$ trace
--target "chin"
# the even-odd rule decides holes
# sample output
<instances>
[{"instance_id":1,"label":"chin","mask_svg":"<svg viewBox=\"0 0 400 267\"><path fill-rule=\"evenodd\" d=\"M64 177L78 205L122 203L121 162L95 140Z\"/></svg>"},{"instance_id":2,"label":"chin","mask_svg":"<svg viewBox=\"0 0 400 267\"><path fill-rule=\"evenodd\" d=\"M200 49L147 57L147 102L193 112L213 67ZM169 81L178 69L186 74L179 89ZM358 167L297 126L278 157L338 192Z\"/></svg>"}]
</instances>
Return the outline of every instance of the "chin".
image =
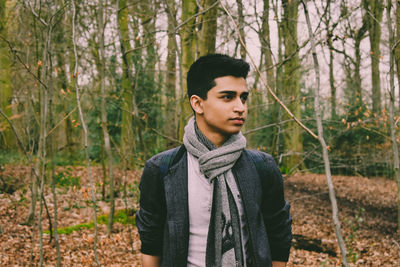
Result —
<instances>
[{"instance_id":1,"label":"chin","mask_svg":"<svg viewBox=\"0 0 400 267\"><path fill-rule=\"evenodd\" d=\"M241 131L241 127L236 129L231 129L227 131L226 132L227 135L231 135L239 133Z\"/></svg>"}]
</instances>

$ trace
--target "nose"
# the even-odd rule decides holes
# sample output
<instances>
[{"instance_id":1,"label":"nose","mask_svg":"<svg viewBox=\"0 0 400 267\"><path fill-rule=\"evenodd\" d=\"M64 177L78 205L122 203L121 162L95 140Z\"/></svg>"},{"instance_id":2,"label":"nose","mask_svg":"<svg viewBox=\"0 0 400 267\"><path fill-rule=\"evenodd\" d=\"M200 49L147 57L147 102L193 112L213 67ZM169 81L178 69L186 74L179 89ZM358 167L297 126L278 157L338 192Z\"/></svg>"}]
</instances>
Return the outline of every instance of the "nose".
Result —
<instances>
[{"instance_id":1,"label":"nose","mask_svg":"<svg viewBox=\"0 0 400 267\"><path fill-rule=\"evenodd\" d=\"M247 107L246 104L246 102L243 102L241 98L239 96L235 102L234 111L234 112L243 113L244 113Z\"/></svg>"}]
</instances>

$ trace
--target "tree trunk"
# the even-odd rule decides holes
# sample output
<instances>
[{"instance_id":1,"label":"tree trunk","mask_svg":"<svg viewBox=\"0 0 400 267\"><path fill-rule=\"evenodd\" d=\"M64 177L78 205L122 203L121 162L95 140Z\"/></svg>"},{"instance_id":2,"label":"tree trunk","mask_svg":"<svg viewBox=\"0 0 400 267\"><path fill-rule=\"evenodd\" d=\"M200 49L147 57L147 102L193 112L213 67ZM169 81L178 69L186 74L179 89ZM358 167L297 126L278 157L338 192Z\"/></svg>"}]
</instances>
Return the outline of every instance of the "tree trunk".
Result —
<instances>
[{"instance_id":1,"label":"tree trunk","mask_svg":"<svg viewBox=\"0 0 400 267\"><path fill-rule=\"evenodd\" d=\"M177 11L175 5L175 0L167 0L166 12L168 16L168 42L167 47L168 51L166 64L167 68L166 78L165 95L163 103L164 109L165 127L165 131L166 135L172 137L176 139L178 138L176 130L177 129L176 112L176 87L177 83L176 76L176 68L177 52L176 29L175 31L176 23L176 15ZM167 148L171 148L177 144L174 142L168 142Z\"/></svg>"},{"instance_id":2,"label":"tree trunk","mask_svg":"<svg viewBox=\"0 0 400 267\"><path fill-rule=\"evenodd\" d=\"M179 125L178 135L180 141L183 139L184 129L188 118L192 112L189 103L187 99L187 91L186 76L190 66L194 61L195 49L195 45L197 37L195 24L196 22L194 16L197 9L196 0L182 0L182 10L181 21L186 23L182 26L180 30L182 59L180 68L183 76L182 83L181 93L179 97L180 104Z\"/></svg>"},{"instance_id":3,"label":"tree trunk","mask_svg":"<svg viewBox=\"0 0 400 267\"><path fill-rule=\"evenodd\" d=\"M278 0L276 2L272 2L273 6L274 14L277 19L278 33L278 61L276 69L276 73L275 78L272 83L276 87L271 87L271 89L275 89L275 92L278 98L282 99L282 91L284 78L283 69L283 63L284 57L282 49L284 40L283 41L284 22L281 20L279 20L278 4ZM273 103L271 107L272 118L277 118L270 122L277 123L277 127L274 127L273 137L270 144L271 148L271 154L275 157L281 154L281 150L280 152L282 132L283 128L280 123L282 120L282 109L278 103L272 99ZM279 166L280 165L281 161L278 161ZM271 64L272 62L272 54L271 56Z\"/></svg>"},{"instance_id":4,"label":"tree trunk","mask_svg":"<svg viewBox=\"0 0 400 267\"><path fill-rule=\"evenodd\" d=\"M262 54L264 55L264 64L266 72L266 76L268 84L275 93L276 89L275 84L274 65L272 59L272 53L271 46L269 18L270 6L270 0L264 0L263 2L264 4L263 9L262 22L261 35L259 39L260 39L261 47Z\"/></svg>"},{"instance_id":5,"label":"tree trunk","mask_svg":"<svg viewBox=\"0 0 400 267\"><path fill-rule=\"evenodd\" d=\"M300 92L300 77L299 72L300 66L299 62L297 30L298 10L299 1L297 0L287 1L289 0L282 0L283 14L283 34L285 50L284 78L282 92L283 99L290 111L291 110L295 117L300 118L301 114L300 99L299 100ZM301 128L293 121L288 122L283 136L284 140L285 151L287 155L284 159L284 164L289 170L296 166L301 162L303 150L302 137L302 133ZM290 118L286 112L283 116L283 120L289 120Z\"/></svg>"},{"instance_id":6,"label":"tree trunk","mask_svg":"<svg viewBox=\"0 0 400 267\"><path fill-rule=\"evenodd\" d=\"M216 4L217 0L204 0L202 8L207 9L214 5L214 6L201 16L201 28L199 32L198 45L198 55L201 56L213 53L215 53L216 38L217 26L217 19L218 5ZM239 1L241 0L236 0Z\"/></svg>"},{"instance_id":7,"label":"tree trunk","mask_svg":"<svg viewBox=\"0 0 400 267\"><path fill-rule=\"evenodd\" d=\"M69 83L67 78L66 67L66 47L72 46L70 38L66 38L65 34L65 30L61 23L56 26L54 37L57 49L57 53L55 54L57 66L57 83L56 88L65 92L68 92L67 87L68 89ZM74 144L73 135L72 116L68 116L64 121L65 149L66 153L69 157L73 157L74 151L73 142ZM61 105L64 115L67 116L72 110L70 102L61 100Z\"/></svg>"},{"instance_id":8,"label":"tree trunk","mask_svg":"<svg viewBox=\"0 0 400 267\"><path fill-rule=\"evenodd\" d=\"M39 248L40 266L43 266L44 257L43 252L43 234L42 219L44 194L44 190L46 170L46 160L47 156L46 149L47 145L46 145L48 107L48 90L43 85L39 85L40 103L40 133L38 154L39 164L39 174L40 178L39 189L39 200L40 202L38 219L39 235ZM42 59L43 65L42 75L40 76L42 81L45 81L46 79L48 69L47 54L48 44L49 40L46 40L45 47L43 51L43 55ZM47 33L46 39L50 39L50 29L46 29Z\"/></svg>"},{"instance_id":9,"label":"tree trunk","mask_svg":"<svg viewBox=\"0 0 400 267\"><path fill-rule=\"evenodd\" d=\"M272 57L270 30L269 15L271 7L275 13L276 19L278 26L278 63L282 58L282 51L281 49L282 43L280 22L278 16L277 8L273 4L270 8L270 0L263 0L263 11L261 19L261 29L259 37L261 48L261 52L264 57L264 67L268 84L272 91L276 94L280 92L277 88L277 84L278 74L281 78L281 69L279 63L277 68L280 70L275 72L275 68ZM267 112L271 114L269 117L268 124L272 124L279 123L280 119L280 109L279 105L268 92L265 88L261 93L263 94L263 99L264 103L268 104ZM270 153L274 156L278 155L277 146L279 144L280 128L279 124L270 131L272 132L271 137L267 142L267 146Z\"/></svg>"},{"instance_id":10,"label":"tree trunk","mask_svg":"<svg viewBox=\"0 0 400 267\"><path fill-rule=\"evenodd\" d=\"M330 24L331 20L331 1L329 0L327 3L327 13L325 19L326 28L327 36L327 44L329 51L329 76L330 92L331 116L331 120L335 120L337 116L336 109L336 89L335 85L334 68L334 62L333 43L332 39L333 35L333 29Z\"/></svg>"},{"instance_id":11,"label":"tree trunk","mask_svg":"<svg viewBox=\"0 0 400 267\"><path fill-rule=\"evenodd\" d=\"M321 113L319 96L320 88L320 75L319 64L317 56L316 47L314 36L308 12L307 5L304 1L302 1L305 15L307 23L313 57L316 80L317 84L314 91L314 107L318 131L318 138L322 148L325 170L329 193L331 203L332 207L332 216L335 228L336 235L338 243L342 256L342 264L347 267L349 265L347 261L347 253L345 244L342 236L340 222L338 215L338 210L336 198L333 184L331 174L330 163L329 159L327 146L325 142L322 123L322 118Z\"/></svg>"},{"instance_id":12,"label":"tree trunk","mask_svg":"<svg viewBox=\"0 0 400 267\"><path fill-rule=\"evenodd\" d=\"M95 188L91 172L90 159L89 154L88 137L89 135L86 123L83 114L80 98L78 82L77 76L78 74L78 58L76 40L75 26L76 16L76 9L75 0L72 0L72 33L73 55L73 59L74 65L73 72L73 84L75 88L77 105L78 107L79 116L84 134L84 144L86 159L87 168L89 181L91 190L91 194L93 206L94 216L94 239L93 246L95 261L98 267L100 264L98 259L97 248L97 230L98 232L97 223L97 204L95 192Z\"/></svg>"},{"instance_id":13,"label":"tree trunk","mask_svg":"<svg viewBox=\"0 0 400 267\"><path fill-rule=\"evenodd\" d=\"M104 36L104 17L105 7L103 1L104 0L100 0L98 10L98 35L99 45L98 43L99 50L98 52L100 61L99 70L100 87L101 97L101 126L103 134L104 140L104 145L108 166L108 174L110 186L110 210L108 218L107 229L109 234L112 232L115 206L114 193L114 183L113 166L113 162L109 133L107 128L108 122L107 117L106 102L105 71L105 59Z\"/></svg>"},{"instance_id":14,"label":"tree trunk","mask_svg":"<svg viewBox=\"0 0 400 267\"><path fill-rule=\"evenodd\" d=\"M126 0L117 1L118 18L117 22L119 33L120 45L122 57L122 69L123 69L121 85L122 85L122 109L121 132L121 158L127 168L133 168L133 163L134 140L132 120L133 107L133 103L132 99L134 99L133 92L133 79L131 74L132 58L129 54L125 53L131 49L128 23L129 17L128 18L129 13Z\"/></svg>"},{"instance_id":15,"label":"tree trunk","mask_svg":"<svg viewBox=\"0 0 400 267\"><path fill-rule=\"evenodd\" d=\"M364 14L361 27L356 31L353 38L355 43L354 48L355 52L354 71L351 76L351 68L348 78L348 83L347 87L348 91L348 97L351 107L356 107L363 104L363 98L360 67L361 65L361 50L360 46L362 41L364 38L367 31L367 18L368 14Z\"/></svg>"},{"instance_id":16,"label":"tree trunk","mask_svg":"<svg viewBox=\"0 0 400 267\"><path fill-rule=\"evenodd\" d=\"M370 43L371 70L372 76L372 94L373 112L377 113L381 113L381 97L380 74L379 64L380 60L380 52L381 28L380 24L382 20L383 9L384 9L383 1L379 0L363 0L363 4L364 8L368 13L367 17L367 21Z\"/></svg>"},{"instance_id":17,"label":"tree trunk","mask_svg":"<svg viewBox=\"0 0 400 267\"><path fill-rule=\"evenodd\" d=\"M132 95L133 121L133 130L135 139L134 143L135 155L137 157L139 151L136 145L136 141L138 141L140 146L141 151L145 151L146 147L144 142L143 131L143 124L141 120L139 107L138 104L142 100L139 95L139 89L143 87L143 68L142 47L146 45L141 37L142 33L142 29L140 28L141 22L141 17L135 14L141 14L140 5L138 4L131 6L131 13L136 15L131 17L133 18L132 25L133 36L135 36L134 43L134 49L130 52L129 56L131 55L134 68L134 74L132 78Z\"/></svg>"},{"instance_id":18,"label":"tree trunk","mask_svg":"<svg viewBox=\"0 0 400 267\"><path fill-rule=\"evenodd\" d=\"M398 84L398 93L400 96L400 0L396 0L396 31L395 38L394 43L395 41L394 54L396 67L396 71ZM398 107L400 111L400 98L399 96Z\"/></svg>"},{"instance_id":19,"label":"tree trunk","mask_svg":"<svg viewBox=\"0 0 400 267\"><path fill-rule=\"evenodd\" d=\"M5 113L7 117L11 117L12 113L11 103L12 101L11 70L10 57L8 50L8 44L4 41L0 39L0 101L0 107ZM1 132L0 139L0 147L2 151L9 150L14 148L15 142L12 131L8 128L5 122L6 129ZM7 38L8 34L7 25L7 4L5 0L0 0L0 36ZM2 120L0 120L0 129L3 123Z\"/></svg>"},{"instance_id":20,"label":"tree trunk","mask_svg":"<svg viewBox=\"0 0 400 267\"><path fill-rule=\"evenodd\" d=\"M143 27L143 41L146 45L146 52L144 60L145 61L144 70L144 77L142 86L147 90L140 90L140 99L146 99L147 105L143 105L142 111L143 113L142 120L142 124L151 128L157 128L161 124L160 119L159 106L161 97L160 96L161 92L160 91L161 86L156 81L156 75L157 51L155 50L156 44L156 38L155 40L157 11L160 3L156 0L152 0L150 1L140 1L141 15L141 24ZM160 139L158 135L156 136L153 135L144 142L143 155L144 158L148 158L148 151L147 147L158 144Z\"/></svg>"},{"instance_id":21,"label":"tree trunk","mask_svg":"<svg viewBox=\"0 0 400 267\"><path fill-rule=\"evenodd\" d=\"M239 31L244 43L245 44L241 44L240 42L240 54L241 58L245 60L246 58L246 52L245 45L246 47L245 34L244 28L245 26L245 21L243 13L243 4L242 0L236 0L236 2L238 10L238 19Z\"/></svg>"},{"instance_id":22,"label":"tree trunk","mask_svg":"<svg viewBox=\"0 0 400 267\"><path fill-rule=\"evenodd\" d=\"M59 242L58 231L58 226L57 199L55 175L55 169L54 156L55 150L54 146L55 142L54 137L54 132L48 136L49 142L49 147L48 147L50 163L51 171L50 169L51 185L51 189L53 197L53 202L54 216L53 220L54 230L54 239L56 250L56 254L57 260L56 262L58 267L61 266L61 262ZM52 65L51 54L51 47L49 47L49 69L50 71L48 80L49 98L49 123L50 129L53 129L55 125L54 123L53 102L53 84L51 70L53 69Z\"/></svg>"},{"instance_id":23,"label":"tree trunk","mask_svg":"<svg viewBox=\"0 0 400 267\"><path fill-rule=\"evenodd\" d=\"M387 19L389 35L390 60L390 95L389 114L392 144L393 154L393 162L395 174L395 178L397 183L397 200L398 210L397 208L398 214L398 230L397 237L400 238L400 174L399 151L398 144L396 138L395 113L395 93L394 70L394 59L395 55L394 46L394 38L392 30L391 11L392 4L391 0L387 0Z\"/></svg>"}]
</instances>

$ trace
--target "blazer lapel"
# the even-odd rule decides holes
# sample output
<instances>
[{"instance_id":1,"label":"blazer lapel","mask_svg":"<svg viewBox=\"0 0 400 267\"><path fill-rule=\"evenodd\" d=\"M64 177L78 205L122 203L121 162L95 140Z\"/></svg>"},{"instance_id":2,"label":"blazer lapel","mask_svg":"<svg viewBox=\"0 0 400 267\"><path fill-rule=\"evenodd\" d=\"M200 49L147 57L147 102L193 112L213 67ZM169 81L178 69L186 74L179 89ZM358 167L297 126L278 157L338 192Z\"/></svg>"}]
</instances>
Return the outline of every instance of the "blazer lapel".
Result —
<instances>
[{"instance_id":1,"label":"blazer lapel","mask_svg":"<svg viewBox=\"0 0 400 267\"><path fill-rule=\"evenodd\" d=\"M261 185L255 165L244 149L241 157L237 161L232 170L237 182L238 186L241 196L244 210L248 225L249 232L250 236L249 236L252 248L253 249L257 249L257 233L256 231L257 227L257 223L260 218L261 192ZM255 262L257 257L254 257Z\"/></svg>"}]
</instances>

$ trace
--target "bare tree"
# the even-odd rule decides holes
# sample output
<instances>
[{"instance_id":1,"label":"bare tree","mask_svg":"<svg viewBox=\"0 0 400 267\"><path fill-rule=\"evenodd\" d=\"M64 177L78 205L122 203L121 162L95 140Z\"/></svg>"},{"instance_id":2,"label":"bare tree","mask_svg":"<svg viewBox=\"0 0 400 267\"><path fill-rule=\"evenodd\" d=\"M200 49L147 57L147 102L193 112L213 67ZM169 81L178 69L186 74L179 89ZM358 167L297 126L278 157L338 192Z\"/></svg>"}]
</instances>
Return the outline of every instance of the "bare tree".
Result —
<instances>
[{"instance_id":1,"label":"bare tree","mask_svg":"<svg viewBox=\"0 0 400 267\"><path fill-rule=\"evenodd\" d=\"M324 160L325 170L326 177L328 186L330 199L332 207L332 217L335 228L336 235L338 243L342 256L342 264L345 266L349 266L347 259L347 253L345 244L342 236L341 229L340 221L338 215L338 211L337 202L331 175L331 170L327 146L324 137L324 133L322 123L320 96L320 73L319 64L318 60L314 35L311 24L310 20L307 6L306 2L302 0L305 15L309 34L313 58L316 81L317 86L315 87L314 94L314 107L317 125L318 133L318 139L321 145Z\"/></svg>"},{"instance_id":2,"label":"bare tree","mask_svg":"<svg viewBox=\"0 0 400 267\"><path fill-rule=\"evenodd\" d=\"M84 134L84 143L88 175L90 184L92 201L93 202L94 218L94 241L93 246L96 265L100 267L100 263L98 259L97 246L98 227L97 226L97 204L95 192L96 192L91 172L90 159L89 154L88 135L88 129L84 118L82 109L81 105L78 80L78 58L76 38L75 26L76 16L76 9L75 0L72 0L72 37L74 60L74 70L73 74L74 80L74 85L76 94L76 98L79 114L79 116Z\"/></svg>"}]
</instances>

